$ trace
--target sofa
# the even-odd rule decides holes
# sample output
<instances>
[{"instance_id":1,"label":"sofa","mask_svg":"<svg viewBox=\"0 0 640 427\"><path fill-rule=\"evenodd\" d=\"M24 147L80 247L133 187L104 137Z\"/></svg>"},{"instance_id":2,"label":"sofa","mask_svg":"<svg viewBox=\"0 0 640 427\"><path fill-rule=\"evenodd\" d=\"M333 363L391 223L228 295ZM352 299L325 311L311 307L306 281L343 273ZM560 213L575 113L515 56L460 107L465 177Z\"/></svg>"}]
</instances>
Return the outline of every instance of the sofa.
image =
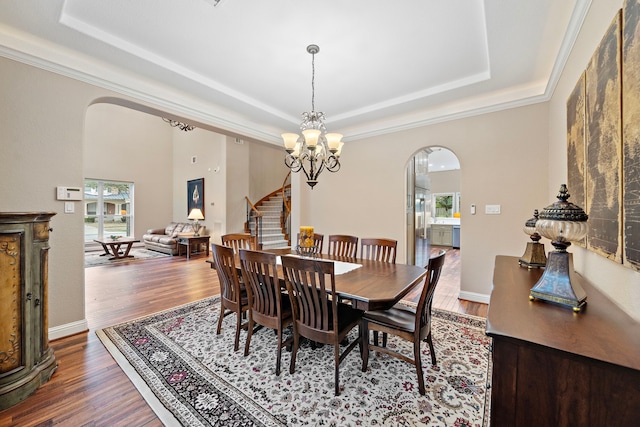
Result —
<instances>
[{"instance_id":1,"label":"sofa","mask_svg":"<svg viewBox=\"0 0 640 427\"><path fill-rule=\"evenodd\" d=\"M194 232L191 223L172 222L164 228L150 229L141 238L146 249L152 250L172 255L178 254L178 246L176 238L181 235L193 235ZM200 230L200 234L203 234L203 226Z\"/></svg>"}]
</instances>

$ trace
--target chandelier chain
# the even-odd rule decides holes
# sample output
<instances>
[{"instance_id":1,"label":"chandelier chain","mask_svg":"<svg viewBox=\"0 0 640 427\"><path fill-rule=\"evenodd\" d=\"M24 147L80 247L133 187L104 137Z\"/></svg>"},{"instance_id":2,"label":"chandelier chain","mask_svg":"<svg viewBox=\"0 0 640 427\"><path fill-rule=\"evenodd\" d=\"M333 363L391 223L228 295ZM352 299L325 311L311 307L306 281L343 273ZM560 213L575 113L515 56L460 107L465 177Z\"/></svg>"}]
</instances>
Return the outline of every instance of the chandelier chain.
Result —
<instances>
[{"instance_id":1,"label":"chandelier chain","mask_svg":"<svg viewBox=\"0 0 640 427\"><path fill-rule=\"evenodd\" d=\"M315 110L315 53L312 52L312 79L311 83L312 91L312 107L311 111L314 112Z\"/></svg>"}]
</instances>

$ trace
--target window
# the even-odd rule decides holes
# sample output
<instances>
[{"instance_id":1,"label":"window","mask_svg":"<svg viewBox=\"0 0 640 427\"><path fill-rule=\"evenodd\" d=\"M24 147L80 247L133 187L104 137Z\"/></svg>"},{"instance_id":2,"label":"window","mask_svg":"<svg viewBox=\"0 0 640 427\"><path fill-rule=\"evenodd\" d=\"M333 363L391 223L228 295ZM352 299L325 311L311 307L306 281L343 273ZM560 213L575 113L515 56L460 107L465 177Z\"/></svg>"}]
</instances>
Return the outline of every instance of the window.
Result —
<instances>
[{"instance_id":1,"label":"window","mask_svg":"<svg viewBox=\"0 0 640 427\"><path fill-rule=\"evenodd\" d=\"M94 180L85 179L84 204L85 244L92 243L94 239L112 236L133 236L133 199L134 187L133 183L112 181Z\"/></svg>"},{"instance_id":2,"label":"window","mask_svg":"<svg viewBox=\"0 0 640 427\"><path fill-rule=\"evenodd\" d=\"M434 193L433 196L433 200L434 218L453 218L454 208L454 193Z\"/></svg>"}]
</instances>

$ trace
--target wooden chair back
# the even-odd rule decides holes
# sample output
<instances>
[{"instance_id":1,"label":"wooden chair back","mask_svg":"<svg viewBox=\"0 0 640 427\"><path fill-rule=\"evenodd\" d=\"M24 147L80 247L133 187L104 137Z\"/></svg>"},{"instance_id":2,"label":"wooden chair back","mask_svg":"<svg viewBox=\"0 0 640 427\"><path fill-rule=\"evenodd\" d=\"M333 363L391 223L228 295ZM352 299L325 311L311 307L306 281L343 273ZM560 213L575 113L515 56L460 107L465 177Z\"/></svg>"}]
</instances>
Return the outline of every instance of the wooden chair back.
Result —
<instances>
[{"instance_id":1,"label":"wooden chair back","mask_svg":"<svg viewBox=\"0 0 640 427\"><path fill-rule=\"evenodd\" d=\"M425 282L416 310L416 322L415 329L416 339L422 339L429 335L431 330L431 316L433 297L436 287L440 277L442 268L444 264L446 251L442 250L437 254L431 256L426 267L427 271Z\"/></svg>"},{"instance_id":2,"label":"wooden chair back","mask_svg":"<svg viewBox=\"0 0 640 427\"><path fill-rule=\"evenodd\" d=\"M248 356L255 323L275 330L277 335L276 366L276 375L280 375L282 347L292 342L294 338L289 338L283 341L283 328L293 322L291 305L287 295L283 295L278 274L276 255L271 253L240 249L240 258L243 280L246 286L249 304L249 322L244 355Z\"/></svg>"},{"instance_id":3,"label":"wooden chair back","mask_svg":"<svg viewBox=\"0 0 640 427\"><path fill-rule=\"evenodd\" d=\"M396 260L397 242L396 240L381 238L363 238L361 241L361 253L360 257L363 259L367 259L390 263L395 264Z\"/></svg>"},{"instance_id":4,"label":"wooden chair back","mask_svg":"<svg viewBox=\"0 0 640 427\"><path fill-rule=\"evenodd\" d=\"M285 256L281 258L288 292L294 306L294 317L300 334L314 341L326 343L334 343L336 336L333 326L338 324L337 299L335 292L335 278L333 262Z\"/></svg>"},{"instance_id":5,"label":"wooden chair back","mask_svg":"<svg viewBox=\"0 0 640 427\"><path fill-rule=\"evenodd\" d=\"M270 327L276 329L278 325L278 319L281 319L282 297L281 288L277 270L276 255L271 253L240 249L240 258L243 280L247 290L249 303L254 319L264 326Z\"/></svg>"},{"instance_id":6,"label":"wooden chair back","mask_svg":"<svg viewBox=\"0 0 640 427\"><path fill-rule=\"evenodd\" d=\"M282 262L286 285L293 308L294 341L290 365L290 373L294 374L297 350L299 346L300 336L305 337L314 342L334 345L334 373L335 395L340 395L339 378L339 366L341 362L362 340L360 335L348 345L344 351L340 354L340 343L354 327L358 326L362 317L362 311L356 310L349 305L338 303L338 296L335 290L335 280L334 263L313 259L284 256Z\"/></svg>"},{"instance_id":7,"label":"wooden chair back","mask_svg":"<svg viewBox=\"0 0 640 427\"><path fill-rule=\"evenodd\" d=\"M323 247L323 243L324 235L322 234L314 233L314 239L313 237L314 243L315 251L313 252L318 254L322 253ZM300 239L300 233L298 233L297 236L295 246L299 245Z\"/></svg>"},{"instance_id":8,"label":"wooden chair back","mask_svg":"<svg viewBox=\"0 0 640 427\"><path fill-rule=\"evenodd\" d=\"M354 236L346 235L329 235L329 245L328 254L336 256L354 258L357 256L358 242L358 237Z\"/></svg>"},{"instance_id":9,"label":"wooden chair back","mask_svg":"<svg viewBox=\"0 0 640 427\"><path fill-rule=\"evenodd\" d=\"M222 245L233 248L235 254L239 253L239 249L244 249L255 250L254 237L249 233L232 233L221 236Z\"/></svg>"},{"instance_id":10,"label":"wooden chair back","mask_svg":"<svg viewBox=\"0 0 640 427\"><path fill-rule=\"evenodd\" d=\"M242 323L242 314L248 310L248 302L246 292L240 282L235 259L233 248L215 244L211 244L211 248L212 252L213 264L218 276L221 290L221 311L218 322L217 331L218 336L221 332L223 318L232 313L236 313L236 329L234 347L234 351L237 351L239 347L239 337L240 329L246 329L249 323Z\"/></svg>"},{"instance_id":11,"label":"wooden chair back","mask_svg":"<svg viewBox=\"0 0 640 427\"><path fill-rule=\"evenodd\" d=\"M424 340L428 343L430 351L432 364L436 366L436 359L431 330L431 308L434 292L440 276L446 252L444 250L436 255L431 257L427 266L427 273L418 304L415 310L402 304L396 304L391 309L367 311L363 317L361 334L364 338L362 356L362 371L366 373L370 349L387 354L415 365L418 381L418 390L421 395L425 395L426 391L424 383L420 344ZM387 334L392 334L413 343L414 354L412 358L402 352L398 352L396 348L387 348ZM377 333L383 332L383 341L382 346L378 346ZM369 331L374 331L374 344L369 344Z\"/></svg>"}]
</instances>

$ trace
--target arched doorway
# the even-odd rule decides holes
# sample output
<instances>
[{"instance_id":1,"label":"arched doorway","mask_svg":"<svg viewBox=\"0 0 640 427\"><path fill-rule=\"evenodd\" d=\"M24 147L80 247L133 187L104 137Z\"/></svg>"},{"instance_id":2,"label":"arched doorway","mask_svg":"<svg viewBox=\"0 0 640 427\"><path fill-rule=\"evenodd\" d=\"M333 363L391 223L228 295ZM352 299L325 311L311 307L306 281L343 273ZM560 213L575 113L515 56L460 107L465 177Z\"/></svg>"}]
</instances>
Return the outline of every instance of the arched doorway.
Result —
<instances>
[{"instance_id":1,"label":"arched doorway","mask_svg":"<svg viewBox=\"0 0 640 427\"><path fill-rule=\"evenodd\" d=\"M426 265L432 245L448 249L460 249L460 202L461 198L460 175L460 164L456 155L449 149L439 146L430 146L421 149L414 154L408 163L407 168L406 186L407 190L406 228L407 232L407 262L416 265Z\"/></svg>"}]
</instances>

